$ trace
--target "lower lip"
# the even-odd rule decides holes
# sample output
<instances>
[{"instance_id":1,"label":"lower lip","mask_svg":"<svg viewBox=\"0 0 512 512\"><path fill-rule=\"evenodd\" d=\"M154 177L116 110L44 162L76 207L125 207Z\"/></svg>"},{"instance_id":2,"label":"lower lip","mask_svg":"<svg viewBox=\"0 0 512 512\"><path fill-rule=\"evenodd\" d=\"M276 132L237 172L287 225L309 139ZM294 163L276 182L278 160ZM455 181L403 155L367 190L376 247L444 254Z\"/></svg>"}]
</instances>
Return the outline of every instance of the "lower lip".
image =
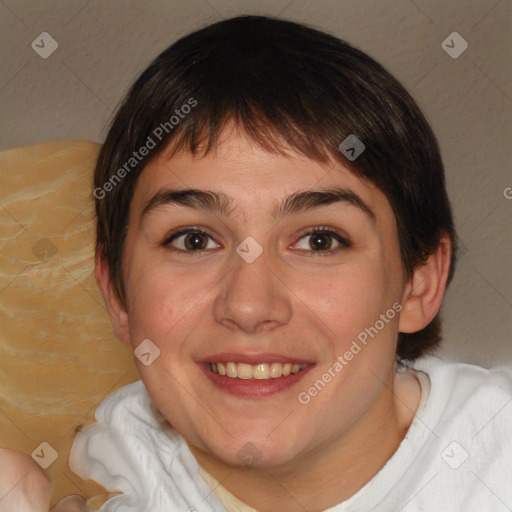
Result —
<instances>
[{"instance_id":1,"label":"lower lip","mask_svg":"<svg viewBox=\"0 0 512 512\"><path fill-rule=\"evenodd\" d=\"M300 381L315 365L310 364L300 371L296 373L276 378L262 379L246 379L232 378L214 373L203 363L198 363L200 367L210 381L221 390L233 395L246 398L264 398L283 391L291 387Z\"/></svg>"}]
</instances>

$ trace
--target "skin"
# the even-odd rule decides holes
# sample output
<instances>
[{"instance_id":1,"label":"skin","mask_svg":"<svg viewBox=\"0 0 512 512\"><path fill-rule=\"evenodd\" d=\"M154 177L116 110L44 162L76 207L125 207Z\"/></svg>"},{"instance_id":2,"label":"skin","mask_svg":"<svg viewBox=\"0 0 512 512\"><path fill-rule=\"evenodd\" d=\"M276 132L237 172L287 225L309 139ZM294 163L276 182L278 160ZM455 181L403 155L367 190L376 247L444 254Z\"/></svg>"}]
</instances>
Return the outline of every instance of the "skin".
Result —
<instances>
[{"instance_id":1,"label":"skin","mask_svg":"<svg viewBox=\"0 0 512 512\"><path fill-rule=\"evenodd\" d=\"M362 181L338 163L320 164L290 150L287 156L271 154L255 146L242 133L227 131L216 153L201 158L182 151L170 159L163 153L148 164L140 176L130 208L130 218L124 250L124 276L127 293L127 309L123 308L110 282L108 264L96 255L96 276L118 338L135 349L147 337L161 350L160 357L147 367L134 357L140 376L161 413L186 440L199 463L239 499L262 512L292 511L320 512L349 498L373 477L396 450L412 422L420 397L420 386L414 375L395 376L395 351L398 332L414 332L426 326L440 310L445 290L451 247L447 239L407 283L403 276L395 219L387 198L373 184ZM221 352L275 352L317 362L315 367L294 387L264 399L245 399L226 394L212 385L197 367L195 360ZM376 214L375 225L361 210L348 204L338 203L274 221L270 215L275 201L300 190L316 190L333 185L346 187L357 193ZM141 210L160 188L212 189L234 198L230 217L184 206L167 205L154 209L141 220ZM358 334L378 320L397 301L404 307L307 406L298 403L297 394L308 389L349 347ZM199 226L212 237L203 239L207 249L200 255L170 250L159 245L171 231L184 226ZM301 229L326 225L351 241L351 246L329 255L317 256L321 251ZM263 247L263 253L249 265L234 250L249 235ZM256 445L260 458L253 467L245 468L237 455L248 442ZM183 236L172 243L175 248L185 250ZM335 239L327 237L334 249L340 246Z\"/></svg>"},{"instance_id":2,"label":"skin","mask_svg":"<svg viewBox=\"0 0 512 512\"><path fill-rule=\"evenodd\" d=\"M50 481L46 476L41 468L28 454L12 449L0 448L0 512L14 511L19 512L83 512L91 510L85 506L85 499L77 494L64 498L51 508L50 507L52 488Z\"/></svg>"}]
</instances>

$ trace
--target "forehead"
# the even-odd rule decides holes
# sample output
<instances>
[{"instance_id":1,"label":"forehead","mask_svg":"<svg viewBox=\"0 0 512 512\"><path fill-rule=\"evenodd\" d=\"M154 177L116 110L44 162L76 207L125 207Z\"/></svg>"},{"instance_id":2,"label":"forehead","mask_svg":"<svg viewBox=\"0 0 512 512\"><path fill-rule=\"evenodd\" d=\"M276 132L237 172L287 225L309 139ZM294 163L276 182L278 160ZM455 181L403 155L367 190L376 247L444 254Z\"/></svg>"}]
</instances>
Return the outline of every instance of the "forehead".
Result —
<instances>
[{"instance_id":1,"label":"forehead","mask_svg":"<svg viewBox=\"0 0 512 512\"><path fill-rule=\"evenodd\" d=\"M374 211L380 222L389 222L394 220L390 205L384 194L371 182L354 174L350 169L337 162L322 163L311 159L293 150L288 150L285 155L268 152L259 147L246 136L232 132L225 136L213 151L204 156L200 153L197 157L186 151L181 151L169 157L169 152L164 150L149 163L139 177L132 203L132 207L137 211L141 212L154 195L164 189L183 189L190 188L217 191L231 198L237 208L267 208L270 212L276 204L278 199L296 192L341 187L350 191L358 196Z\"/></svg>"}]
</instances>

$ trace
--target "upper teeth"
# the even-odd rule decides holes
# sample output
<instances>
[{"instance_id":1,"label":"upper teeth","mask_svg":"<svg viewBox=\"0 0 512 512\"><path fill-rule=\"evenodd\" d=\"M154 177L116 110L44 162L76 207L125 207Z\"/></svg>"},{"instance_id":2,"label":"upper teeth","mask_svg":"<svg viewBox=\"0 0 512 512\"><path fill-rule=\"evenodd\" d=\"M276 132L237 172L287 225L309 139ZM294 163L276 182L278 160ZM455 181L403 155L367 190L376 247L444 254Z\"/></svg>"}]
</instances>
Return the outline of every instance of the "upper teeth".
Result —
<instances>
[{"instance_id":1,"label":"upper teeth","mask_svg":"<svg viewBox=\"0 0 512 512\"><path fill-rule=\"evenodd\" d=\"M250 379L263 379L276 378L289 375L292 373L296 373L306 367L308 364L274 363L262 363L255 365L251 365L243 363L228 362L226 363L210 363L210 369L215 373L233 378Z\"/></svg>"}]
</instances>

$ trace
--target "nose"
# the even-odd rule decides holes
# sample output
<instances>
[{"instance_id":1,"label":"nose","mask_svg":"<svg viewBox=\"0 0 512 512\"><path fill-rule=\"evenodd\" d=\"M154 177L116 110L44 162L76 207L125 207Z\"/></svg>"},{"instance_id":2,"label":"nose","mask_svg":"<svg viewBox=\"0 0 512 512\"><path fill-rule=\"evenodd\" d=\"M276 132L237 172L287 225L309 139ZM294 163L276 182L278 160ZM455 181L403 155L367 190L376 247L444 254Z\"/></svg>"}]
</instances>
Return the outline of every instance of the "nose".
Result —
<instances>
[{"instance_id":1,"label":"nose","mask_svg":"<svg viewBox=\"0 0 512 512\"><path fill-rule=\"evenodd\" d=\"M271 269L263 252L254 262L248 263L236 254L233 256L234 262L232 269L223 281L214 303L214 315L217 322L232 329L237 328L249 333L254 333L269 330L289 323L292 313L291 292L280 277L277 269Z\"/></svg>"}]
</instances>

